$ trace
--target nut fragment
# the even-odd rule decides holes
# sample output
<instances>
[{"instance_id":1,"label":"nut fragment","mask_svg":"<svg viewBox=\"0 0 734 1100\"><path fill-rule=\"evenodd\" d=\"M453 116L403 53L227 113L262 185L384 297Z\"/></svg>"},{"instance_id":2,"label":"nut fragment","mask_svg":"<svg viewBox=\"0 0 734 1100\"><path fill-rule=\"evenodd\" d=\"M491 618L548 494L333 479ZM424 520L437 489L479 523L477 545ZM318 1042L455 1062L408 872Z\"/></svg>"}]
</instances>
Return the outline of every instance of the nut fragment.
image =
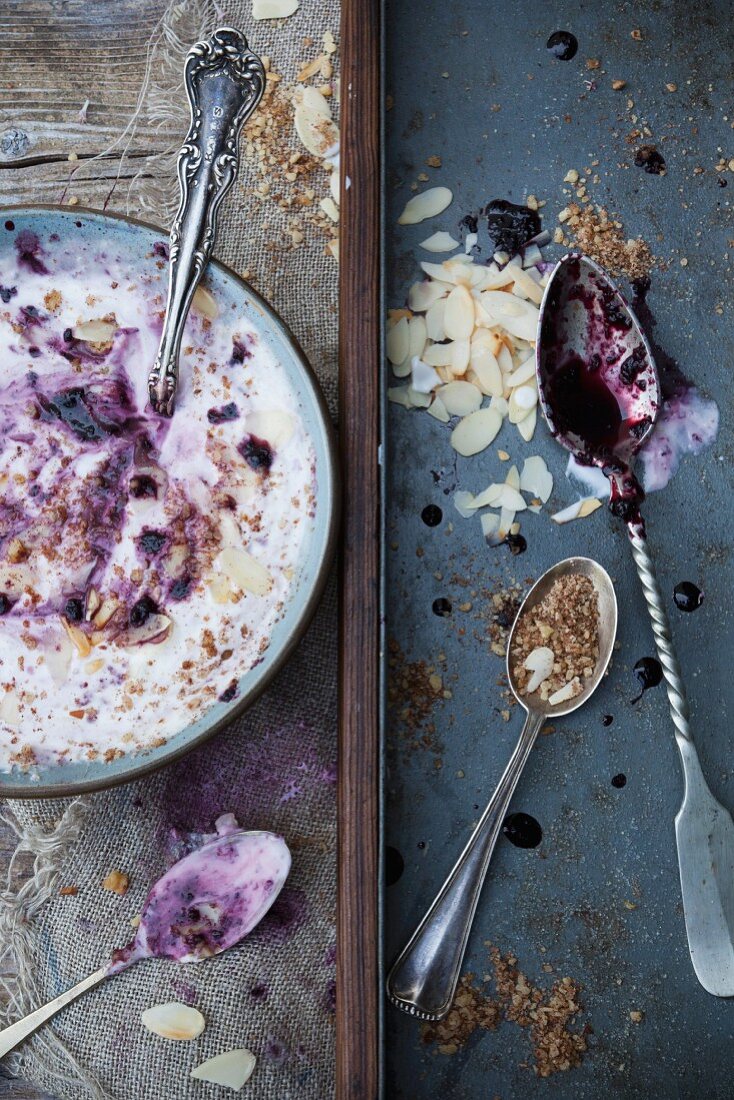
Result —
<instances>
[{"instance_id":1,"label":"nut fragment","mask_svg":"<svg viewBox=\"0 0 734 1100\"><path fill-rule=\"evenodd\" d=\"M122 896L126 893L129 887L129 875L116 869L110 872L104 880L102 884L102 888Z\"/></svg>"},{"instance_id":2,"label":"nut fragment","mask_svg":"<svg viewBox=\"0 0 734 1100\"><path fill-rule=\"evenodd\" d=\"M188 1041L197 1038L204 1030L206 1022L202 1014L195 1008L176 1002L170 1002L151 1007L141 1014L141 1020L144 1026L153 1033L169 1040Z\"/></svg>"},{"instance_id":3,"label":"nut fragment","mask_svg":"<svg viewBox=\"0 0 734 1100\"><path fill-rule=\"evenodd\" d=\"M450 189L441 186L430 188L412 197L407 203L398 221L402 225L416 224L441 213L453 202L453 195Z\"/></svg>"},{"instance_id":4,"label":"nut fragment","mask_svg":"<svg viewBox=\"0 0 734 1100\"><path fill-rule=\"evenodd\" d=\"M252 1052L245 1048L231 1050L204 1061L191 1072L190 1077L233 1089L238 1092L250 1078L256 1066L256 1059Z\"/></svg>"}]
</instances>

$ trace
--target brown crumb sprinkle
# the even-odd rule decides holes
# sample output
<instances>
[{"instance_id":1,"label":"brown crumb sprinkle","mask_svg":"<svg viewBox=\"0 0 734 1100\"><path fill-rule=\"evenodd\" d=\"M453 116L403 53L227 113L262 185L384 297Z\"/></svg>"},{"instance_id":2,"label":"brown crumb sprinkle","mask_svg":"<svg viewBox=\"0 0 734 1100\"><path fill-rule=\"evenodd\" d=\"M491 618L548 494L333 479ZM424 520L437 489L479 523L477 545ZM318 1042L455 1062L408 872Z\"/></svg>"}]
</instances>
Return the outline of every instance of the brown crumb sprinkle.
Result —
<instances>
[{"instance_id":1,"label":"brown crumb sprinkle","mask_svg":"<svg viewBox=\"0 0 734 1100\"><path fill-rule=\"evenodd\" d=\"M129 875L116 869L110 872L102 883L102 888L120 895L124 895L127 891L129 887Z\"/></svg>"},{"instance_id":2,"label":"brown crumb sprinkle","mask_svg":"<svg viewBox=\"0 0 734 1100\"><path fill-rule=\"evenodd\" d=\"M518 969L516 956L509 954L503 956L497 948L489 944L497 994L492 1000L474 983L474 974L468 973L461 978L451 1010L444 1019L424 1024L422 1030L423 1042L437 1044L438 1053L450 1056L462 1048L478 1028L493 1032L504 1019L528 1030L534 1057L534 1072L544 1079L558 1072L566 1072L580 1064L587 1049L588 1026L581 1031L571 1031L570 1027L582 1009L578 999L580 985L569 977L561 977L547 990L537 987ZM553 969L546 964L543 969L546 973Z\"/></svg>"},{"instance_id":3,"label":"brown crumb sprinkle","mask_svg":"<svg viewBox=\"0 0 734 1100\"><path fill-rule=\"evenodd\" d=\"M652 253L647 243L640 238L625 238L622 223L610 216L604 207L590 203L583 206L572 201L558 217L571 237L565 238L562 230L553 237L556 242L569 244L572 238L581 251L601 265L613 275L624 275L633 280L647 277L654 262Z\"/></svg>"},{"instance_id":4,"label":"brown crumb sprinkle","mask_svg":"<svg viewBox=\"0 0 734 1100\"><path fill-rule=\"evenodd\" d=\"M597 593L591 580L585 575L572 573L558 578L540 603L522 614L513 637L512 660L513 674L522 693L533 673L523 665L529 654L541 646L553 651L554 661L552 672L538 687L541 699L545 700L569 683L575 684L574 697L583 691L583 681L593 675L599 655L599 614Z\"/></svg>"},{"instance_id":5,"label":"brown crumb sprinkle","mask_svg":"<svg viewBox=\"0 0 734 1100\"><path fill-rule=\"evenodd\" d=\"M72 885L68 886L64 886L59 889L59 894L62 896L77 896L79 892L79 887Z\"/></svg>"}]
</instances>

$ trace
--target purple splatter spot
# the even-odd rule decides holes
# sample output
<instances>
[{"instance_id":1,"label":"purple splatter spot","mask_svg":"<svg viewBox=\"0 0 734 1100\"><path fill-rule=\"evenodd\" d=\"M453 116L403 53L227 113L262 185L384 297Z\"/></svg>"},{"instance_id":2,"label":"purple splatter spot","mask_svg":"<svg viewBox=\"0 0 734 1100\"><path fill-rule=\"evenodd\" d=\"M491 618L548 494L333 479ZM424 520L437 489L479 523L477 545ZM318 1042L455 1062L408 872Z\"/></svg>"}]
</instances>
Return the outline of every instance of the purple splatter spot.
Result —
<instances>
[{"instance_id":1,"label":"purple splatter spot","mask_svg":"<svg viewBox=\"0 0 734 1100\"><path fill-rule=\"evenodd\" d=\"M305 893L298 889L286 888L281 893L264 919L260 927L260 934L266 942L277 944L285 943L303 927L308 918L308 905Z\"/></svg>"},{"instance_id":2,"label":"purple splatter spot","mask_svg":"<svg viewBox=\"0 0 734 1100\"><path fill-rule=\"evenodd\" d=\"M235 699L238 693L238 680L233 679L219 697L220 702L227 703Z\"/></svg>"},{"instance_id":3,"label":"purple splatter spot","mask_svg":"<svg viewBox=\"0 0 734 1100\"><path fill-rule=\"evenodd\" d=\"M153 246L153 254L158 257L168 260L169 258L169 247L167 242L163 241L156 241Z\"/></svg>"},{"instance_id":4,"label":"purple splatter spot","mask_svg":"<svg viewBox=\"0 0 734 1100\"><path fill-rule=\"evenodd\" d=\"M188 1005L194 1005L197 999L197 990L191 985L178 978L175 977L171 979L171 987L178 998L184 1003Z\"/></svg>"},{"instance_id":5,"label":"purple splatter spot","mask_svg":"<svg viewBox=\"0 0 734 1100\"><path fill-rule=\"evenodd\" d=\"M262 982L257 982L250 988L250 996L257 1002L264 1002L268 996L268 987Z\"/></svg>"},{"instance_id":6,"label":"purple splatter spot","mask_svg":"<svg viewBox=\"0 0 734 1100\"><path fill-rule=\"evenodd\" d=\"M271 1035L267 1037L264 1049L264 1056L272 1063L276 1065L283 1065L288 1061L289 1057L288 1049L283 1041Z\"/></svg>"},{"instance_id":7,"label":"purple splatter spot","mask_svg":"<svg viewBox=\"0 0 734 1100\"><path fill-rule=\"evenodd\" d=\"M252 352L251 348L248 346L250 342L248 338L248 345L243 341L237 338L233 338L233 350L230 362L234 364L240 364L251 358Z\"/></svg>"},{"instance_id":8,"label":"purple splatter spot","mask_svg":"<svg viewBox=\"0 0 734 1100\"><path fill-rule=\"evenodd\" d=\"M324 1005L326 1012L331 1015L335 1015L336 1009L336 981L332 979L327 985L324 997Z\"/></svg>"},{"instance_id":9,"label":"purple splatter spot","mask_svg":"<svg viewBox=\"0 0 734 1100\"><path fill-rule=\"evenodd\" d=\"M238 419L240 414L238 407L233 401L220 407L214 407L209 409L207 413L207 418L210 423L215 424L219 424Z\"/></svg>"}]
</instances>

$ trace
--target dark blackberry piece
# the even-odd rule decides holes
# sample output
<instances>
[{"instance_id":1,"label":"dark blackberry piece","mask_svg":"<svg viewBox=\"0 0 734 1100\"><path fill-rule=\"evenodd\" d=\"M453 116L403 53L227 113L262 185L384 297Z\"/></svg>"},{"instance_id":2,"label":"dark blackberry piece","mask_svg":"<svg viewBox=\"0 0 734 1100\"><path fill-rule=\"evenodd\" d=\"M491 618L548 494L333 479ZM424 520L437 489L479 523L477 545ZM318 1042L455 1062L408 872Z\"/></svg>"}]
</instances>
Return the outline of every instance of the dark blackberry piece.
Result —
<instances>
[{"instance_id":1,"label":"dark blackberry piece","mask_svg":"<svg viewBox=\"0 0 734 1100\"><path fill-rule=\"evenodd\" d=\"M187 596L191 588L192 580L190 576L186 575L175 580L171 586L169 592L170 598L174 600L182 600Z\"/></svg>"},{"instance_id":2,"label":"dark blackberry piece","mask_svg":"<svg viewBox=\"0 0 734 1100\"><path fill-rule=\"evenodd\" d=\"M209 409L207 413L207 418L210 423L217 424L238 419L240 414L238 407L233 401L227 404L218 408L214 407Z\"/></svg>"},{"instance_id":3,"label":"dark blackberry piece","mask_svg":"<svg viewBox=\"0 0 734 1100\"><path fill-rule=\"evenodd\" d=\"M65 605L64 614L67 620L74 623L82 621L84 613L84 606L83 602L80 598L74 597L68 599Z\"/></svg>"},{"instance_id":4,"label":"dark blackberry piece","mask_svg":"<svg viewBox=\"0 0 734 1100\"><path fill-rule=\"evenodd\" d=\"M238 685L237 680L233 679L224 691L219 695L219 700L225 703L232 701L236 697L238 690Z\"/></svg>"},{"instance_id":5,"label":"dark blackberry piece","mask_svg":"<svg viewBox=\"0 0 734 1100\"><path fill-rule=\"evenodd\" d=\"M0 593L0 615L5 615L10 609L12 605L10 599L8 595L4 593Z\"/></svg>"},{"instance_id":6,"label":"dark blackberry piece","mask_svg":"<svg viewBox=\"0 0 734 1100\"><path fill-rule=\"evenodd\" d=\"M261 470L267 473L272 465L273 457L273 451L267 442L251 434L243 440L238 449L243 458L253 470Z\"/></svg>"},{"instance_id":7,"label":"dark blackberry piece","mask_svg":"<svg viewBox=\"0 0 734 1100\"><path fill-rule=\"evenodd\" d=\"M155 555L159 553L167 541L168 536L164 533L156 530L146 529L140 537L140 545L144 552L151 555Z\"/></svg>"},{"instance_id":8,"label":"dark blackberry piece","mask_svg":"<svg viewBox=\"0 0 734 1100\"><path fill-rule=\"evenodd\" d=\"M0 284L0 299L4 304L8 304L13 296L17 295L17 287L5 287Z\"/></svg>"},{"instance_id":9,"label":"dark blackberry piece","mask_svg":"<svg viewBox=\"0 0 734 1100\"><path fill-rule=\"evenodd\" d=\"M158 610L157 606L150 596L146 595L138 600L133 606L130 612L129 620L131 625L135 627L143 625L152 614L156 614Z\"/></svg>"}]
</instances>

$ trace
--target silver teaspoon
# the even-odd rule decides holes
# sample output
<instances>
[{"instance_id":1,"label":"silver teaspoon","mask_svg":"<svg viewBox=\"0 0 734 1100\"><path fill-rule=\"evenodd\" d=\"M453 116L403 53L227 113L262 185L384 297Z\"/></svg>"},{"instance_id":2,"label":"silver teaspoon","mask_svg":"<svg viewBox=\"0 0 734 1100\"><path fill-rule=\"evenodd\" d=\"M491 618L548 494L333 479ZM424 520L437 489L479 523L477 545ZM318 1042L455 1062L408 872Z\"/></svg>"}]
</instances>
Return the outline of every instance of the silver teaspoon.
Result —
<instances>
[{"instance_id":1,"label":"silver teaspoon","mask_svg":"<svg viewBox=\"0 0 734 1100\"><path fill-rule=\"evenodd\" d=\"M484 880L512 796L540 729L547 719L560 717L575 711L589 699L606 671L613 649L617 624L617 603L611 579L601 565L588 558L571 557L553 566L536 582L521 606L507 642L507 677L515 698L527 713L520 737L498 786L458 860L420 924L392 967L387 979L387 993L392 1004L411 1015L424 1020L437 1020L446 1015L453 1000L468 939ZM510 658L513 639L520 618L542 600L559 577L568 574L583 574L591 580L597 593L599 609L599 657L592 677L585 681L583 691L570 701L552 706L537 694L521 695L513 671Z\"/></svg>"},{"instance_id":2,"label":"silver teaspoon","mask_svg":"<svg viewBox=\"0 0 734 1100\"><path fill-rule=\"evenodd\" d=\"M170 232L169 290L166 311L158 354L149 378L149 400L154 410L168 418L173 414L178 378L178 363L182 334L193 296L211 255L215 239L218 210L237 173L239 162L238 138L241 127L258 105L265 87L265 73L259 57L249 50L245 37L237 30L225 27L217 29L210 38L193 46L187 57L185 68L185 85L191 108L190 128L178 159L180 204Z\"/></svg>"},{"instance_id":3,"label":"silver teaspoon","mask_svg":"<svg viewBox=\"0 0 734 1100\"><path fill-rule=\"evenodd\" d=\"M633 459L653 429L661 402L659 379L651 349L635 315L605 271L585 256L565 255L551 275L541 304L536 351L540 403L553 434L580 462L601 467L610 480L612 512L624 519L652 625L685 777L684 799L675 824L684 914L690 954L697 977L709 994L734 997L734 823L728 811L713 797L704 779L689 727L689 709L666 609L656 577L639 506L645 496L632 472Z\"/></svg>"},{"instance_id":4,"label":"silver teaspoon","mask_svg":"<svg viewBox=\"0 0 734 1100\"><path fill-rule=\"evenodd\" d=\"M65 1007L104 980L147 958L167 958L182 963L198 962L227 950L247 935L268 911L280 892L290 870L290 853L283 839L272 833L240 830L232 815L224 815L216 821L217 835L173 865L154 885L144 903L135 937L126 947L116 950L107 964L71 988L0 1032L0 1058L7 1054Z\"/></svg>"}]
</instances>

